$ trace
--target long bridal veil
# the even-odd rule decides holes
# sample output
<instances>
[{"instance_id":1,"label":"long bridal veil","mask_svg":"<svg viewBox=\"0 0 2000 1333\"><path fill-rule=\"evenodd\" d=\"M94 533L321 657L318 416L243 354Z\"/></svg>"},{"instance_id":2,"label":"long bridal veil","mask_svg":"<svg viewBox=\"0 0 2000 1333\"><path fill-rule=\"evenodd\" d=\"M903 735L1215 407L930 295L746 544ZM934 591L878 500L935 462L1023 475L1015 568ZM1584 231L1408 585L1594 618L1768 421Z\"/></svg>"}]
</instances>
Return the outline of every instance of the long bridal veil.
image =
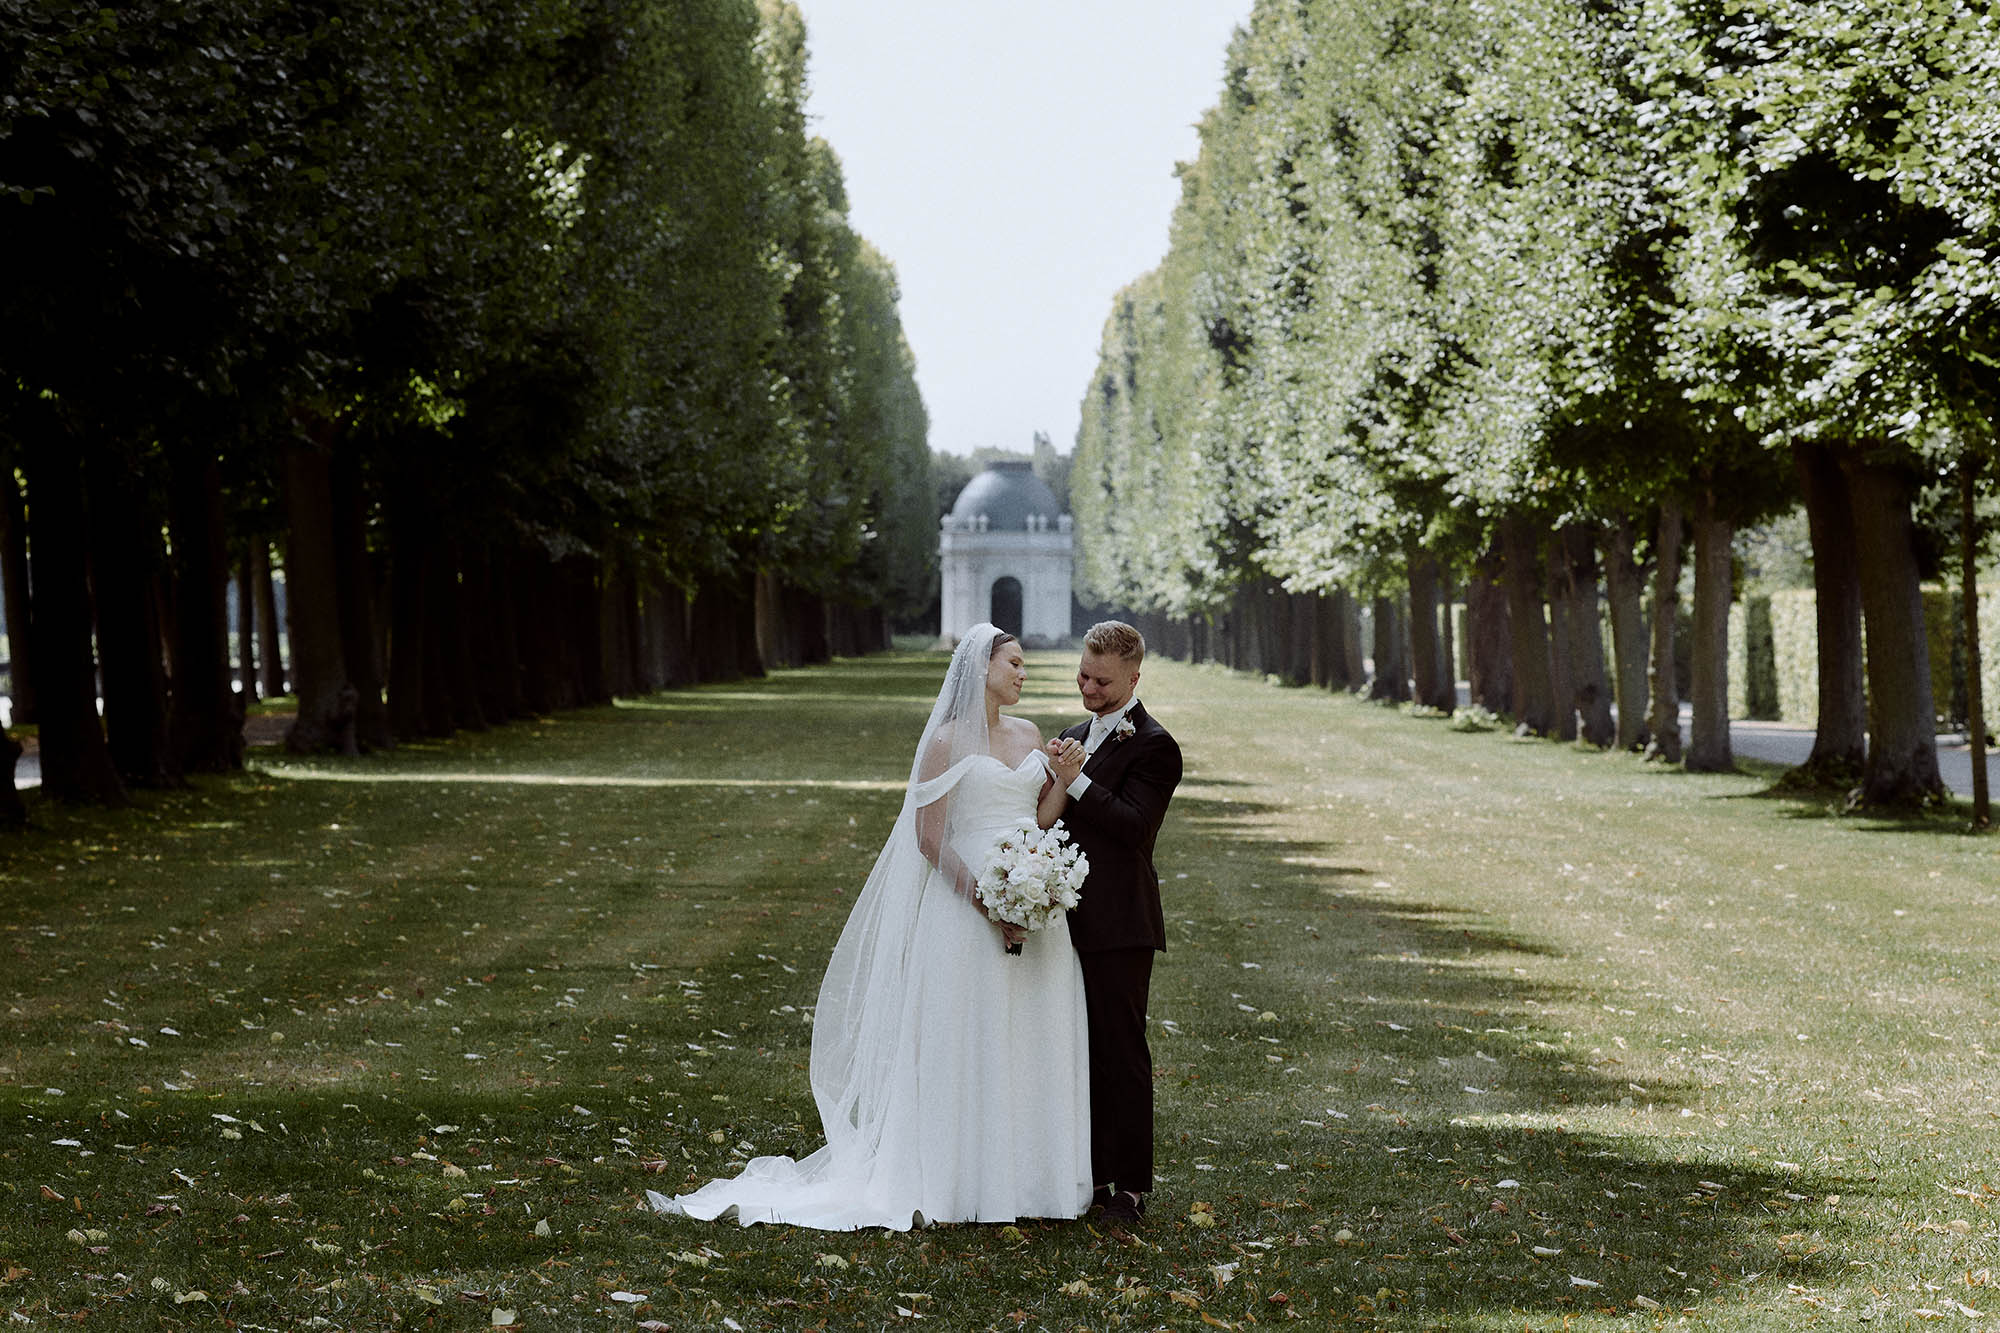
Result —
<instances>
[{"instance_id":1,"label":"long bridal veil","mask_svg":"<svg viewBox=\"0 0 2000 1333\"><path fill-rule=\"evenodd\" d=\"M975 761L990 754L984 695L993 647L1000 631L988 623L973 627L958 644L916 750L902 807L836 944L820 987L811 1046L810 1083L826 1136L826 1146L803 1158L757 1157L734 1179L713 1181L692 1194L672 1198L648 1191L654 1209L706 1219L733 1216L742 1223L790 1222L831 1230L873 1226L908 1229L913 1217L886 1212L866 1188L876 1166L915 1018L909 1004L914 935L922 891L933 868L923 846L949 848L954 843L950 795Z\"/></svg>"}]
</instances>

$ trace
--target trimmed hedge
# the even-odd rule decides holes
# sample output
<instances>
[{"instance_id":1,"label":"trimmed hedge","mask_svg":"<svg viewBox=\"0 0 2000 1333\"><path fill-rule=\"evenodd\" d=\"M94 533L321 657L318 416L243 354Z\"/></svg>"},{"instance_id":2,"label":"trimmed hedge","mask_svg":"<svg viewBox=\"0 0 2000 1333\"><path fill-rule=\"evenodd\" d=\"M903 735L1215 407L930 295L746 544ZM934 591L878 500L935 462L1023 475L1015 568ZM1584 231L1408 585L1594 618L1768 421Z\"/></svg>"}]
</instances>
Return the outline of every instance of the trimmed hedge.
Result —
<instances>
[{"instance_id":1,"label":"trimmed hedge","mask_svg":"<svg viewBox=\"0 0 2000 1333\"><path fill-rule=\"evenodd\" d=\"M1772 672L1776 691L1777 717L1786 721L1815 722L1817 715L1817 653L1816 598L1811 588L1776 591L1768 596L1773 651Z\"/></svg>"},{"instance_id":2,"label":"trimmed hedge","mask_svg":"<svg viewBox=\"0 0 2000 1333\"><path fill-rule=\"evenodd\" d=\"M1817 642L1815 594L1809 588L1754 595L1732 607L1730 629L1730 715L1737 718L1772 719L1811 724L1817 719ZM1960 605L1956 589L1927 584L1922 590L1935 710L1942 728L1962 728L1966 722L1965 660ZM1981 678L1989 720L2000 705L2000 586L1982 587L1980 595Z\"/></svg>"},{"instance_id":3,"label":"trimmed hedge","mask_svg":"<svg viewBox=\"0 0 2000 1333\"><path fill-rule=\"evenodd\" d=\"M1773 616L1770 596L1754 595L1731 605L1729 620L1728 708L1730 717L1769 720L1781 718L1773 635Z\"/></svg>"}]
</instances>

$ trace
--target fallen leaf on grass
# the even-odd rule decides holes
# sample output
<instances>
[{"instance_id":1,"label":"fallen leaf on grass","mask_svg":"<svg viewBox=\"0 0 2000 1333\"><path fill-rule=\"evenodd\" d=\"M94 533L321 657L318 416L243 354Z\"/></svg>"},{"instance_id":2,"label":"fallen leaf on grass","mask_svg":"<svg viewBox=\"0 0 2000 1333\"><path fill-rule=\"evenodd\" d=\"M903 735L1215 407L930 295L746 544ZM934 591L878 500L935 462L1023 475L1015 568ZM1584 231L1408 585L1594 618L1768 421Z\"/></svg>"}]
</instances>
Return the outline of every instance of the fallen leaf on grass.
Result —
<instances>
[{"instance_id":1,"label":"fallen leaf on grass","mask_svg":"<svg viewBox=\"0 0 2000 1333\"><path fill-rule=\"evenodd\" d=\"M509 1327L515 1325L519 1311L495 1307L491 1310L491 1327Z\"/></svg>"},{"instance_id":2,"label":"fallen leaf on grass","mask_svg":"<svg viewBox=\"0 0 2000 1333\"><path fill-rule=\"evenodd\" d=\"M1059 1289L1062 1294L1069 1296L1087 1299L1095 1299L1097 1294L1085 1279L1076 1279L1062 1285Z\"/></svg>"}]
</instances>

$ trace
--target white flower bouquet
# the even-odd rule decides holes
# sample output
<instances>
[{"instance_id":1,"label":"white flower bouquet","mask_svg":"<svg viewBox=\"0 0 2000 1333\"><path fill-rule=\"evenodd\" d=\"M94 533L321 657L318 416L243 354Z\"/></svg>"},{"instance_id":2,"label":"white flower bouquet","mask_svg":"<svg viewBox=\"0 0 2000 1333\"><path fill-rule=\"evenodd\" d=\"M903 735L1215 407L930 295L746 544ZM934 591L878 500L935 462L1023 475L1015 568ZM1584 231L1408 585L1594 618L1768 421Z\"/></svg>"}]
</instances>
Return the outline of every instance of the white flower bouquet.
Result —
<instances>
[{"instance_id":1,"label":"white flower bouquet","mask_svg":"<svg viewBox=\"0 0 2000 1333\"><path fill-rule=\"evenodd\" d=\"M1046 928L1062 913L1076 906L1089 868L1088 858L1071 842L1060 821L1045 830L1028 820L1000 834L975 884L977 897L992 918L1035 932ZM1019 945L1008 950L1019 953Z\"/></svg>"}]
</instances>

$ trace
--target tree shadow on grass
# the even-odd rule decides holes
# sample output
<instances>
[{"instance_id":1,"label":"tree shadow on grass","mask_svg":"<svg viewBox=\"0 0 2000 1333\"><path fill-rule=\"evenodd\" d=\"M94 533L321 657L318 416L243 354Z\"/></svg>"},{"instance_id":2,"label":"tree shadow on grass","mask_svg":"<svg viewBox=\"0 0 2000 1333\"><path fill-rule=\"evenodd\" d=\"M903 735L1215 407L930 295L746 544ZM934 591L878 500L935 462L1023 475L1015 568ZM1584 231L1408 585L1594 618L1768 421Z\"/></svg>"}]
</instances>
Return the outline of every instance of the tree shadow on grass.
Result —
<instances>
[{"instance_id":1,"label":"tree shadow on grass","mask_svg":"<svg viewBox=\"0 0 2000 1333\"><path fill-rule=\"evenodd\" d=\"M1954 795L1945 797L1935 804L1898 807L1857 806L1854 788L1781 780L1754 793L1717 799L1767 801L1778 806L1778 817L1788 821L1841 822L1844 827L1868 833L1905 833L1959 837L1980 832L1973 827L1971 801Z\"/></svg>"},{"instance_id":2,"label":"tree shadow on grass","mask_svg":"<svg viewBox=\"0 0 2000 1333\"><path fill-rule=\"evenodd\" d=\"M1617 1046L1570 1039L1576 1008L1596 1008L1600 996L1533 975L1533 962L1562 956L1558 948L1447 902L1401 897L1377 879L1352 846L1276 836L1265 803L1193 801L1175 806L1178 852L1229 866L1238 884L1216 887L1209 922L1155 972L1155 1010L1220 993L1242 998L1234 1008L1210 1002L1153 1043L1158 1077L1163 1216L1182 1265L1236 1265L1231 1282L1203 1294L1202 1310L1226 1319L1268 1318L1279 1292L1288 1311L1361 1326L1445 1327L1477 1317L1679 1307L1828 1279L1845 1267L1827 1248L1844 1224L1817 1201L1857 1186L1823 1170L1736 1161L1701 1140L1703 1087L1693 1079L1633 1081ZM1184 1216L1195 1197L1212 1205L1218 1225L1204 1228ZM1232 918L1251 905L1275 918L1246 931ZM1629 1120L1629 1136L1603 1127Z\"/></svg>"}]
</instances>

